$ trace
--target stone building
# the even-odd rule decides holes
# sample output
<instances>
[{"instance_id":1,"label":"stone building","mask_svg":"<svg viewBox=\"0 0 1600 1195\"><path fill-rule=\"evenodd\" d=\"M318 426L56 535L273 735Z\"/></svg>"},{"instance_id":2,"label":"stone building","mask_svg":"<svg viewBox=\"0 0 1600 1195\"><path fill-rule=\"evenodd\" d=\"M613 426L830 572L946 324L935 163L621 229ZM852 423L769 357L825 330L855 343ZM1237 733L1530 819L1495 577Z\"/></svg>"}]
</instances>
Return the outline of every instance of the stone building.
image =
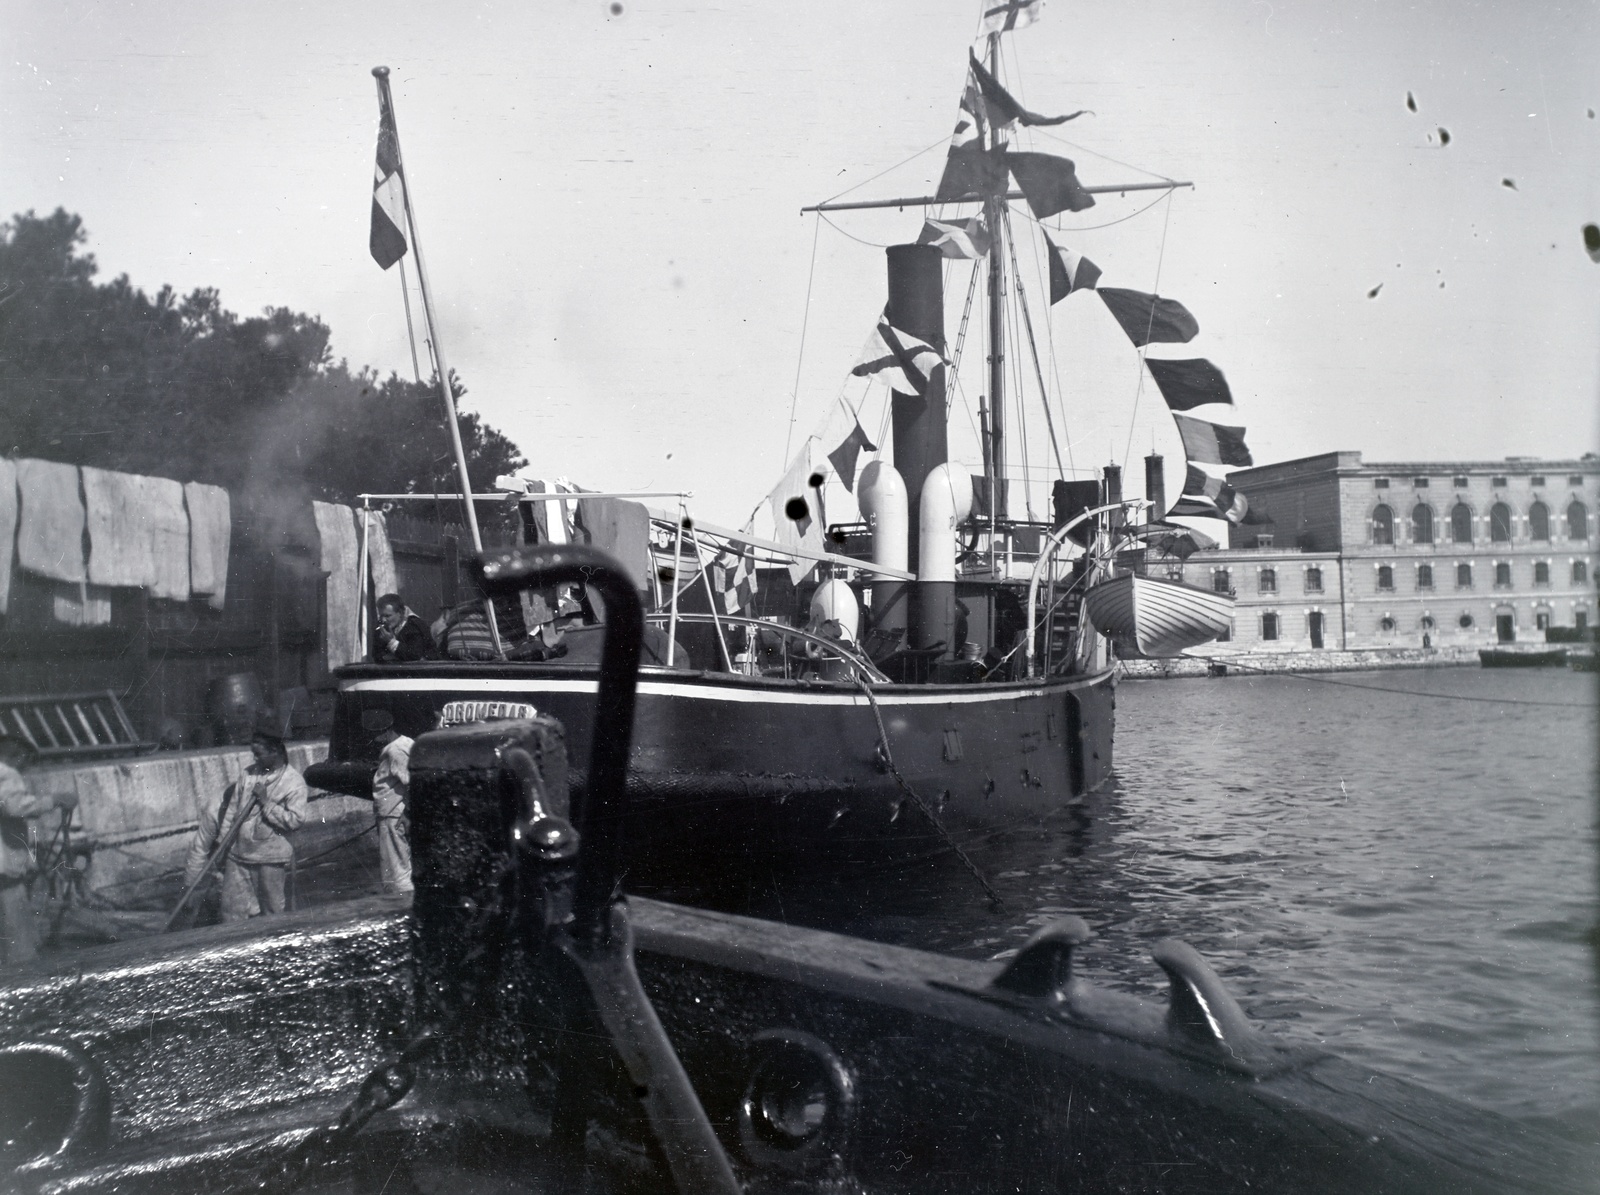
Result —
<instances>
[{"instance_id":1,"label":"stone building","mask_svg":"<svg viewBox=\"0 0 1600 1195\"><path fill-rule=\"evenodd\" d=\"M1290 650L1485 646L1494 642L1544 641L1546 628L1596 627L1596 572L1600 525L1600 456L1563 460L1508 458L1504 461L1364 463L1359 452L1337 452L1232 472L1228 483L1247 496L1253 516L1267 521L1231 527L1228 548L1194 554L1180 567L1187 582L1232 591L1237 600L1233 638L1239 647Z\"/></svg>"}]
</instances>

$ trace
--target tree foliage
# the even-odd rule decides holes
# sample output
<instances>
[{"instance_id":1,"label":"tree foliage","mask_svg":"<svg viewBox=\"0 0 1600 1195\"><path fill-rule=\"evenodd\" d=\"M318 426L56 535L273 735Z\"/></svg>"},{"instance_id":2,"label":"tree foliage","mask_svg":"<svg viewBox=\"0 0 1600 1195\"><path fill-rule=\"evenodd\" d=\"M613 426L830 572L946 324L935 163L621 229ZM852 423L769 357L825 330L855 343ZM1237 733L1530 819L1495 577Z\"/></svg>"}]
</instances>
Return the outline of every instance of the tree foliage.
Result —
<instances>
[{"instance_id":1,"label":"tree foliage","mask_svg":"<svg viewBox=\"0 0 1600 1195\"><path fill-rule=\"evenodd\" d=\"M150 297L122 276L101 285L80 217L59 209L46 218L24 213L0 228L0 455L36 457L239 488L302 490L328 499L349 500L355 493L457 490L449 435L437 383L408 382L332 360L329 328L317 318L278 307L246 319L224 308L216 289L198 289L180 299L168 285ZM458 421L475 491L526 463L513 442L469 412ZM466 392L456 377L451 379L457 399Z\"/></svg>"}]
</instances>

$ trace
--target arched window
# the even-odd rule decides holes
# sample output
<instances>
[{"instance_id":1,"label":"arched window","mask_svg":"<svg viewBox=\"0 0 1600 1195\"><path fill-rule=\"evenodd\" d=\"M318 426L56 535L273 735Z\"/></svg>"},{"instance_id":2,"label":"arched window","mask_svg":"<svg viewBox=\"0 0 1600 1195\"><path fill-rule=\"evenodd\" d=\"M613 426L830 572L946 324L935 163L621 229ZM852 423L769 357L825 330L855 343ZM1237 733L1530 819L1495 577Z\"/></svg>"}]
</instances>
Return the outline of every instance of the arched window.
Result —
<instances>
[{"instance_id":1,"label":"arched window","mask_svg":"<svg viewBox=\"0 0 1600 1195\"><path fill-rule=\"evenodd\" d=\"M1323 573L1319 567L1311 567L1305 570L1304 579L1304 585L1306 593L1323 593Z\"/></svg>"},{"instance_id":2,"label":"arched window","mask_svg":"<svg viewBox=\"0 0 1600 1195\"><path fill-rule=\"evenodd\" d=\"M1469 507L1463 502L1458 502L1451 510L1451 533L1453 542L1470 544L1473 538L1472 531L1472 515Z\"/></svg>"},{"instance_id":3,"label":"arched window","mask_svg":"<svg viewBox=\"0 0 1600 1195\"><path fill-rule=\"evenodd\" d=\"M1258 591L1262 593L1273 593L1277 592L1275 568L1263 568L1259 571L1258 584Z\"/></svg>"},{"instance_id":4,"label":"arched window","mask_svg":"<svg viewBox=\"0 0 1600 1195\"><path fill-rule=\"evenodd\" d=\"M1586 584L1588 579L1587 561L1579 560L1571 562L1571 580L1573 584Z\"/></svg>"},{"instance_id":5,"label":"arched window","mask_svg":"<svg viewBox=\"0 0 1600 1195\"><path fill-rule=\"evenodd\" d=\"M1546 541L1550 540L1549 515L1549 508L1542 502L1537 500L1529 507L1528 520L1530 538L1535 541Z\"/></svg>"},{"instance_id":6,"label":"arched window","mask_svg":"<svg viewBox=\"0 0 1600 1195\"><path fill-rule=\"evenodd\" d=\"M1588 530L1587 507L1580 501L1575 499L1569 505L1566 513L1568 538L1575 540L1586 540L1589 534Z\"/></svg>"},{"instance_id":7,"label":"arched window","mask_svg":"<svg viewBox=\"0 0 1600 1195\"><path fill-rule=\"evenodd\" d=\"M1373 544L1388 545L1393 544L1393 532L1394 518L1392 509L1384 504L1379 504L1374 510L1371 517L1372 529L1372 540Z\"/></svg>"},{"instance_id":8,"label":"arched window","mask_svg":"<svg viewBox=\"0 0 1600 1195\"><path fill-rule=\"evenodd\" d=\"M1434 516L1430 506L1419 503L1414 509L1412 513L1413 541L1420 544L1430 544L1434 542Z\"/></svg>"},{"instance_id":9,"label":"arched window","mask_svg":"<svg viewBox=\"0 0 1600 1195\"><path fill-rule=\"evenodd\" d=\"M1380 590L1392 590L1394 586L1393 568L1388 565L1380 565L1377 570L1377 585Z\"/></svg>"},{"instance_id":10,"label":"arched window","mask_svg":"<svg viewBox=\"0 0 1600 1195\"><path fill-rule=\"evenodd\" d=\"M1509 506L1503 502L1496 502L1490 509L1490 537L1492 542L1510 542L1512 533L1512 514Z\"/></svg>"},{"instance_id":11,"label":"arched window","mask_svg":"<svg viewBox=\"0 0 1600 1195\"><path fill-rule=\"evenodd\" d=\"M1436 627L1436 620L1430 615L1424 615L1421 619L1421 628L1425 631L1433 631Z\"/></svg>"},{"instance_id":12,"label":"arched window","mask_svg":"<svg viewBox=\"0 0 1600 1195\"><path fill-rule=\"evenodd\" d=\"M1261 618L1261 637L1263 641L1276 641L1279 636L1279 619L1277 613L1264 613Z\"/></svg>"},{"instance_id":13,"label":"arched window","mask_svg":"<svg viewBox=\"0 0 1600 1195\"><path fill-rule=\"evenodd\" d=\"M1473 583L1472 574L1472 567L1470 563L1458 563L1456 567L1456 583L1458 588L1471 588Z\"/></svg>"},{"instance_id":14,"label":"arched window","mask_svg":"<svg viewBox=\"0 0 1600 1195\"><path fill-rule=\"evenodd\" d=\"M1507 562L1496 562L1495 567L1494 585L1498 588L1509 588L1512 583L1511 565Z\"/></svg>"},{"instance_id":15,"label":"arched window","mask_svg":"<svg viewBox=\"0 0 1600 1195\"><path fill-rule=\"evenodd\" d=\"M1422 564L1417 567L1417 588L1422 589L1432 589L1434 585L1433 570L1430 564Z\"/></svg>"},{"instance_id":16,"label":"arched window","mask_svg":"<svg viewBox=\"0 0 1600 1195\"><path fill-rule=\"evenodd\" d=\"M1550 582L1550 566L1548 562L1544 561L1537 561L1534 565L1534 581L1536 585L1548 585Z\"/></svg>"},{"instance_id":17,"label":"arched window","mask_svg":"<svg viewBox=\"0 0 1600 1195\"><path fill-rule=\"evenodd\" d=\"M1384 633L1394 632L1396 625L1395 621L1392 617L1386 616L1380 619L1379 628Z\"/></svg>"}]
</instances>

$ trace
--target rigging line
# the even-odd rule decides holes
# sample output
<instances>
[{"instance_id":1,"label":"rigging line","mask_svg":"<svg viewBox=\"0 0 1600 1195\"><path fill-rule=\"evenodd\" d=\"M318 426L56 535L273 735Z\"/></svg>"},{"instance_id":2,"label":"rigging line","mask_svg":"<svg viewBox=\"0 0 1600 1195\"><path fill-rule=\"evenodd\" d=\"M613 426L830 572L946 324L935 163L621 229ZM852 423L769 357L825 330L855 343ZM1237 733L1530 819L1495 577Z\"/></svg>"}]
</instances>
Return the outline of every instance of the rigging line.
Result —
<instances>
[{"instance_id":1,"label":"rigging line","mask_svg":"<svg viewBox=\"0 0 1600 1195\"><path fill-rule=\"evenodd\" d=\"M1017 319L1010 319L1008 323L1007 334L1010 339L1009 349L1016 414L1016 419L1022 446L1022 456L1025 464L1031 460L1029 446L1026 411L1023 400L1020 357L1020 334ZM1025 469L1023 481L1024 505L1030 522L1036 520L1032 500L1032 482L1028 475L1029 469ZM1013 294L1017 293L1017 288L1013 288ZM1013 265L1013 276L1016 272Z\"/></svg>"},{"instance_id":2,"label":"rigging line","mask_svg":"<svg viewBox=\"0 0 1600 1195\"><path fill-rule=\"evenodd\" d=\"M954 351L951 356L950 375L954 376L958 373L973 307L980 269L981 259L974 259L969 285Z\"/></svg>"},{"instance_id":3,"label":"rigging line","mask_svg":"<svg viewBox=\"0 0 1600 1195\"><path fill-rule=\"evenodd\" d=\"M837 232L851 240L863 245L876 248L885 248L889 247L888 243L882 243L869 241L848 232L830 219L826 213L818 212L817 215L832 228Z\"/></svg>"},{"instance_id":4,"label":"rigging line","mask_svg":"<svg viewBox=\"0 0 1600 1195\"><path fill-rule=\"evenodd\" d=\"M814 226L814 234L801 334L798 353L795 380L791 396L791 408L783 461L788 461L796 415L803 356L808 326L817 251L820 234L820 222Z\"/></svg>"},{"instance_id":5,"label":"rigging line","mask_svg":"<svg viewBox=\"0 0 1600 1195\"><path fill-rule=\"evenodd\" d=\"M949 142L950 138L944 137L929 146L886 168L875 175L836 194L821 202L825 203L831 203L869 184L931 151Z\"/></svg>"},{"instance_id":6,"label":"rigging line","mask_svg":"<svg viewBox=\"0 0 1600 1195\"><path fill-rule=\"evenodd\" d=\"M1172 191L1167 191L1129 215L1102 224L1067 227L1060 224L1050 225L1032 215L1031 211L1018 210L1018 214L1040 226L1054 232L1070 234L1105 229L1134 219L1144 214L1170 195Z\"/></svg>"},{"instance_id":7,"label":"rigging line","mask_svg":"<svg viewBox=\"0 0 1600 1195\"><path fill-rule=\"evenodd\" d=\"M1062 435L1066 442L1067 465L1076 476L1075 462L1072 451L1072 440L1064 397L1064 387L1061 379L1060 360L1054 340L1054 326L1047 306L1045 322L1047 341L1055 386L1055 395L1061 417ZM1034 254L1036 274L1047 285L1048 265L1039 261L1040 246L1038 238L1030 238Z\"/></svg>"},{"instance_id":8,"label":"rigging line","mask_svg":"<svg viewBox=\"0 0 1600 1195\"><path fill-rule=\"evenodd\" d=\"M1596 708L1592 703L1565 702L1483 697L1460 694L1436 693L1332 679L1325 675L1287 670L1268 669L1238 662L1232 657L1191 655L1186 657L1217 663L1264 675L1279 675L1324 684L1416 697L1500 705L1510 705L1592 710Z\"/></svg>"},{"instance_id":9,"label":"rigging line","mask_svg":"<svg viewBox=\"0 0 1600 1195\"><path fill-rule=\"evenodd\" d=\"M1020 268L1015 250L1015 242L1012 236L1008 209L1002 209L1003 217L1007 227L1007 242L1017 293L1017 304L1022 314L1029 345L1041 394L1041 402L1058 471L1064 471L1053 415L1050 410L1048 390L1041 366L1029 308L1026 300Z\"/></svg>"},{"instance_id":10,"label":"rigging line","mask_svg":"<svg viewBox=\"0 0 1600 1195\"><path fill-rule=\"evenodd\" d=\"M1156 297L1159 293L1159 285L1172 207L1170 201L1167 206L1155 275L1150 316L1147 324L1146 343L1140 346L1138 355L1139 363L1139 372L1132 412L1130 413L1128 437L1121 464L1125 469L1131 453L1131 446L1135 428L1135 423L1145 376L1147 372L1145 365L1149 344L1149 334L1154 321ZM1170 200L1173 192L1168 191L1165 196Z\"/></svg>"}]
</instances>

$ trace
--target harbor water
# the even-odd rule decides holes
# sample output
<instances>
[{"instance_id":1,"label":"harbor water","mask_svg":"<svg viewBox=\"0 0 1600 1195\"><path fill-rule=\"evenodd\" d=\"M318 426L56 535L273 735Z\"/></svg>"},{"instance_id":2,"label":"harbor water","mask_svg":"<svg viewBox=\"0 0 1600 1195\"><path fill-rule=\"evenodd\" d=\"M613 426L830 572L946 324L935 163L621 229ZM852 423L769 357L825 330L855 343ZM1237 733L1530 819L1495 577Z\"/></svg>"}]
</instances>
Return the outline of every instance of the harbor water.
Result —
<instances>
[{"instance_id":1,"label":"harbor water","mask_svg":"<svg viewBox=\"0 0 1600 1195\"><path fill-rule=\"evenodd\" d=\"M974 856L1005 899L996 912L953 860L917 872L748 890L744 911L975 957L1002 958L1053 918L1070 913L1086 919L1097 936L1079 955L1086 977L1159 1000L1166 988L1149 948L1163 936L1182 937L1211 961L1250 1014L1276 1032L1519 1119L1541 1121L1582 1142L1600 1138L1600 999L1597 995L1597 678L1565 670L1451 670L1125 682L1119 687L1115 786L1088 799L1077 817L989 842Z\"/></svg>"}]
</instances>

